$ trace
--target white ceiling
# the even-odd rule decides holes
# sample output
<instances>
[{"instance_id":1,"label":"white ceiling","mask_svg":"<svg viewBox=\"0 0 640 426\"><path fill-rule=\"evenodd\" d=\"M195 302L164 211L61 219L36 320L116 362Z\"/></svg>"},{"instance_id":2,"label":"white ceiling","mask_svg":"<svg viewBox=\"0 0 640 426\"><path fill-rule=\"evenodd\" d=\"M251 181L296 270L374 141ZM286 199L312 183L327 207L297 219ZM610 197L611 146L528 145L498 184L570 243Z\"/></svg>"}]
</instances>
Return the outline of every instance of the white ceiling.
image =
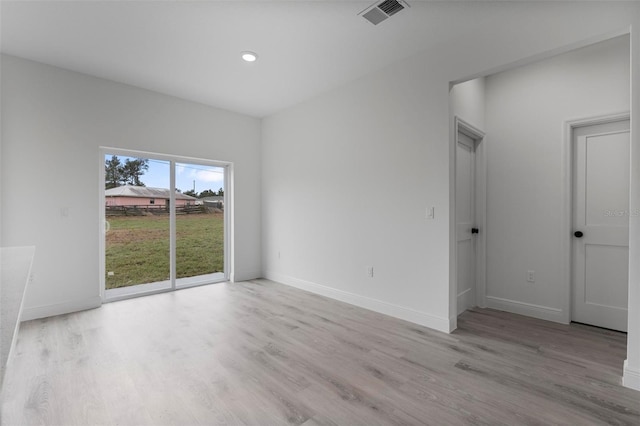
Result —
<instances>
[{"instance_id":1,"label":"white ceiling","mask_svg":"<svg viewBox=\"0 0 640 426\"><path fill-rule=\"evenodd\" d=\"M500 19L500 14L477 14L479 3L408 1L412 7L375 26L357 15L372 1L235 1L42 1L4 1L0 2L2 52L258 117L269 115L423 50L491 25L492 19ZM240 60L240 51L252 50L259 54L259 61L250 65Z\"/></svg>"}]
</instances>

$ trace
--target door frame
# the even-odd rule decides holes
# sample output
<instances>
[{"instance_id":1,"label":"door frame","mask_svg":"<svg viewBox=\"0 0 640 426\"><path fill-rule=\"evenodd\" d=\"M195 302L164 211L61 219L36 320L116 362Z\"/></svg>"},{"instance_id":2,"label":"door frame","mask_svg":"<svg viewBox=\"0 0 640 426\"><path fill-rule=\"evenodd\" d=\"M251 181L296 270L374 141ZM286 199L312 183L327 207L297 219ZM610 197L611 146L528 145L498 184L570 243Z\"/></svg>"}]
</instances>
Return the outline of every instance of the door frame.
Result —
<instances>
[{"instance_id":1,"label":"door frame","mask_svg":"<svg viewBox=\"0 0 640 426\"><path fill-rule=\"evenodd\" d=\"M224 281L234 280L234 260L233 251L234 247L233 214L234 203L233 190L233 162L205 159L110 147L100 146L99 151L98 197L99 215L98 229L99 253L99 277L98 281L100 296L103 303L160 293L164 293L191 287L210 284L212 282L200 282L193 284L176 286L175 267L176 260L175 209L170 209L170 266L171 270L170 277L170 287L161 289L137 292L122 296L106 297L105 280L106 267L105 262L105 234L108 229L105 212L105 155L111 154L123 156L143 158L150 158L169 162L173 170L170 174L170 187L175 189L175 164L180 163L185 163L224 168L224 180L223 184L224 200L223 220L224 224L224 242L223 249ZM170 205L175 206L175 192L170 190Z\"/></svg>"},{"instance_id":2,"label":"door frame","mask_svg":"<svg viewBox=\"0 0 640 426\"><path fill-rule=\"evenodd\" d=\"M476 236L476 305L482 308L486 307L486 197L487 193L486 182L487 169L486 164L486 134L481 130L458 116L454 116L454 120L452 144L453 155L452 162L453 168L452 172L453 180L452 202L451 227L452 231L450 240L452 247L451 289L449 310L450 314L450 330L457 328L457 309L458 287L457 271L458 269L457 248L458 233L456 224L457 216L456 207L457 179L457 156L458 132L462 133L475 140L475 186L474 190L475 216L475 221L480 231Z\"/></svg>"},{"instance_id":3,"label":"door frame","mask_svg":"<svg viewBox=\"0 0 640 426\"><path fill-rule=\"evenodd\" d=\"M631 115L629 111L615 113L568 120L564 122L563 135L564 142L562 152L563 198L564 202L563 209L563 214L562 233L564 237L562 241L564 257L563 262L563 280L564 286L561 321L569 325L572 318L572 300L573 260L572 245L573 239L572 235L573 225L573 188L574 182L573 173L574 169L573 158L573 141L574 131L578 128L627 120L631 120ZM628 289L629 283L626 284Z\"/></svg>"}]
</instances>

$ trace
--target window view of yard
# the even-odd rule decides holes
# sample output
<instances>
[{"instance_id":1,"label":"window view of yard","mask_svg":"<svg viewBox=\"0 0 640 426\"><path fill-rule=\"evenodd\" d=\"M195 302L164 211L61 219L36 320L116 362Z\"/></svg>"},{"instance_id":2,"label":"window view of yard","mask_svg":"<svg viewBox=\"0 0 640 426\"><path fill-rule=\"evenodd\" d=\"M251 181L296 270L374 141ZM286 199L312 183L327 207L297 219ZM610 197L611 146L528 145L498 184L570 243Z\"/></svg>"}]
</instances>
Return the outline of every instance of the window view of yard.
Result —
<instances>
[{"instance_id":1,"label":"window view of yard","mask_svg":"<svg viewBox=\"0 0 640 426\"><path fill-rule=\"evenodd\" d=\"M107 223L105 238L105 286L107 290L144 284L161 283L171 280L170 231L170 212L175 209L175 275L176 279L204 276L224 272L224 169L220 167L182 163L153 159L111 155L105 155L105 216ZM177 186L173 191L169 189L172 178ZM184 285L194 281L188 280L175 285ZM211 189L212 184L220 188L216 190ZM197 188L209 188L198 192Z\"/></svg>"},{"instance_id":2,"label":"window view of yard","mask_svg":"<svg viewBox=\"0 0 640 426\"><path fill-rule=\"evenodd\" d=\"M169 215L151 215L147 216L107 217L111 229L106 234L105 263L107 273L106 282L106 289L169 280ZM176 277L181 278L207 274L223 271L224 260L223 251L224 234L223 229L223 212L218 212L185 214L176 216Z\"/></svg>"}]
</instances>

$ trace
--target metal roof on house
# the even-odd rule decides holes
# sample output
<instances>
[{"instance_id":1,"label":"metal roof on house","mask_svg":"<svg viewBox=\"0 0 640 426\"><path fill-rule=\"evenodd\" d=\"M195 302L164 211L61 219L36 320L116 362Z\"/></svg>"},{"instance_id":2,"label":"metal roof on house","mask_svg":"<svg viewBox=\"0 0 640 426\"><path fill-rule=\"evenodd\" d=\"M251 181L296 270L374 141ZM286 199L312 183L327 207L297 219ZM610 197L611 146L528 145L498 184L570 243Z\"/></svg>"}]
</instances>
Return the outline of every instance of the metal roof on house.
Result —
<instances>
[{"instance_id":1,"label":"metal roof on house","mask_svg":"<svg viewBox=\"0 0 640 426\"><path fill-rule=\"evenodd\" d=\"M206 202L217 202L224 201L224 196L207 196L200 199Z\"/></svg>"},{"instance_id":2,"label":"metal roof on house","mask_svg":"<svg viewBox=\"0 0 640 426\"><path fill-rule=\"evenodd\" d=\"M126 185L118 187L105 190L105 197L125 197L148 198L170 199L170 193L169 189ZM175 197L176 199L191 200L196 200L196 198L176 191Z\"/></svg>"}]
</instances>

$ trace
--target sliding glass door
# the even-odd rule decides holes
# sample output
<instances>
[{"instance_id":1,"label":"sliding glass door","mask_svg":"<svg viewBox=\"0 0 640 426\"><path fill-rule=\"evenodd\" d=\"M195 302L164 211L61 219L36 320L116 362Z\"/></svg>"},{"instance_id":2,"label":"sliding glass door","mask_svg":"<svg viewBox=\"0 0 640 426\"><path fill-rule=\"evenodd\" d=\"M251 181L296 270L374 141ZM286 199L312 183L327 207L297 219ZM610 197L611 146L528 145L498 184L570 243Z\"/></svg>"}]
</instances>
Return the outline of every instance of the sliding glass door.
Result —
<instances>
[{"instance_id":1,"label":"sliding glass door","mask_svg":"<svg viewBox=\"0 0 640 426\"><path fill-rule=\"evenodd\" d=\"M104 300L112 300L226 280L225 261L226 241L225 236L227 212L225 188L228 164L202 160L188 162L176 157L111 149L104 149L101 156L104 161L103 190L101 197L105 205L101 213L105 226L101 247L104 260L101 264Z\"/></svg>"},{"instance_id":2,"label":"sliding glass door","mask_svg":"<svg viewBox=\"0 0 640 426\"><path fill-rule=\"evenodd\" d=\"M192 285L200 282L224 279L224 168L188 163L176 163L176 170L177 181L186 184L192 183L193 187L186 191L176 194L176 286ZM196 201L183 198L184 195L196 197Z\"/></svg>"}]
</instances>

